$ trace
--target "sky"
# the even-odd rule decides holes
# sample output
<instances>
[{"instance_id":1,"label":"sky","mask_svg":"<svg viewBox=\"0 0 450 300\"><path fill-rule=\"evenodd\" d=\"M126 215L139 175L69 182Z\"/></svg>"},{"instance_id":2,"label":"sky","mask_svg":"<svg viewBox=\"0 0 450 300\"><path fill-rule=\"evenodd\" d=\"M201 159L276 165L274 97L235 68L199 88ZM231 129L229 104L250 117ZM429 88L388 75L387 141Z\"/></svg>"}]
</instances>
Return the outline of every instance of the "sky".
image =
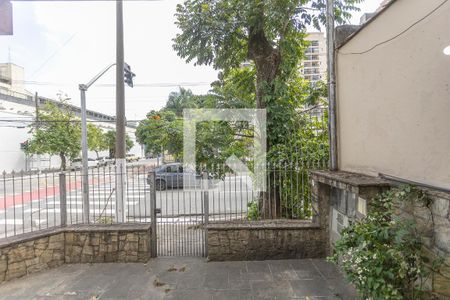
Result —
<instances>
[{"instance_id":1,"label":"sky","mask_svg":"<svg viewBox=\"0 0 450 300\"><path fill-rule=\"evenodd\" d=\"M58 93L67 94L73 104L80 105L78 85L87 82L108 65L115 61L115 1L45 2L25 2L13 2L14 20L14 36L0 36L0 62L12 62L25 68L26 89L32 92L37 92L43 96L55 98ZM178 31L174 16L176 5L183 0L155 0L151 1L124 1L125 60L136 74L134 88L126 87L126 115L128 120L138 120L144 118L148 111L163 107L170 92L178 90L179 85L190 89L195 93L206 93L210 88L209 84L217 78L217 71L208 66L195 66L178 57L172 47L172 40ZM87 108L108 114L115 115L115 71L111 70L87 91ZM358 24L360 16L365 12L373 12L379 5L382 0L366 0L361 6L361 12L355 13L351 23Z\"/></svg>"}]
</instances>

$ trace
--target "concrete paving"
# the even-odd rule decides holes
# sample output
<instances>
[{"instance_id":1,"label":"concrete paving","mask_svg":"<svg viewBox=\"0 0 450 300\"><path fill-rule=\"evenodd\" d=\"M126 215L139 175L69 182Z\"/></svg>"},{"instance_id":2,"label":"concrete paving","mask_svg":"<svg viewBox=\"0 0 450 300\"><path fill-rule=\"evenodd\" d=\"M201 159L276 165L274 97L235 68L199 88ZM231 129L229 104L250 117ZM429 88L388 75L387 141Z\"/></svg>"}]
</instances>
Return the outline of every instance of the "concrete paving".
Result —
<instances>
[{"instance_id":1,"label":"concrete paving","mask_svg":"<svg viewBox=\"0 0 450 300\"><path fill-rule=\"evenodd\" d=\"M323 260L287 260L243 262L207 262L200 258L160 258L152 260L146 264L123 263L65 265L58 268L31 275L0 285L0 299L130 299L181 299L185 300L220 299L230 300L237 299L302 299L306 300L321 299L356 299L356 292L345 283L341 275L334 266Z\"/></svg>"}]
</instances>

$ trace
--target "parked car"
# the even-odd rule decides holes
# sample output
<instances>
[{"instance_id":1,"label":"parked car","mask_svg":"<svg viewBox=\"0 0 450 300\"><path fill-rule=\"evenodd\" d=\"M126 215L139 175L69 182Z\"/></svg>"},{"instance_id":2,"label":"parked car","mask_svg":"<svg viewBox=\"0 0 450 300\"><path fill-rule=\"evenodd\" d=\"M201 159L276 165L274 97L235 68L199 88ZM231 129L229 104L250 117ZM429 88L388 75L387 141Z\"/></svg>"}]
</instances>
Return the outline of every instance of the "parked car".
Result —
<instances>
[{"instance_id":1,"label":"parked car","mask_svg":"<svg viewBox=\"0 0 450 300\"><path fill-rule=\"evenodd\" d=\"M129 162L135 162L139 161L139 157L133 154L127 154L126 157L126 161Z\"/></svg>"},{"instance_id":2,"label":"parked car","mask_svg":"<svg viewBox=\"0 0 450 300\"><path fill-rule=\"evenodd\" d=\"M77 158L73 160L72 159L71 165L71 169L74 170L81 169L82 167L82 160L81 158ZM90 158L88 158L88 167L97 167L98 165L98 161L94 159Z\"/></svg>"},{"instance_id":3,"label":"parked car","mask_svg":"<svg viewBox=\"0 0 450 300\"><path fill-rule=\"evenodd\" d=\"M169 188L183 188L184 184L188 184L190 188L191 187L200 187L201 181L199 180L203 177L199 174L197 174L192 170L184 170L182 163L172 163L168 164L165 164L155 169L156 177L156 190L165 190ZM147 181L150 185L149 177L147 177Z\"/></svg>"},{"instance_id":4,"label":"parked car","mask_svg":"<svg viewBox=\"0 0 450 300\"><path fill-rule=\"evenodd\" d=\"M101 157L98 157L97 160L97 165L100 166L107 166L109 163L109 159L108 161L107 157L103 157L105 156Z\"/></svg>"}]
</instances>

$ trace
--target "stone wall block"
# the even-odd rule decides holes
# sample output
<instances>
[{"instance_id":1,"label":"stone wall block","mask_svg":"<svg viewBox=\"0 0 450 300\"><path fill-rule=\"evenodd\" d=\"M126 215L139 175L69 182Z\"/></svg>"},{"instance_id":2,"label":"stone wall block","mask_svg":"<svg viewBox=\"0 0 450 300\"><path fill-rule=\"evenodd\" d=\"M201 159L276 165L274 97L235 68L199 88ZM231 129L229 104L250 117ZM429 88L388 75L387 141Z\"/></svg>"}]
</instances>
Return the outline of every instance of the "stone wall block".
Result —
<instances>
[{"instance_id":1,"label":"stone wall block","mask_svg":"<svg viewBox=\"0 0 450 300\"><path fill-rule=\"evenodd\" d=\"M450 227L440 227L435 229L435 242L436 246L439 250L443 251L449 255L450 255ZM449 286L450 284L450 279L449 281Z\"/></svg>"},{"instance_id":2,"label":"stone wall block","mask_svg":"<svg viewBox=\"0 0 450 300\"><path fill-rule=\"evenodd\" d=\"M442 217L447 218L449 217L450 207L450 201L447 199L433 197L432 210L434 215Z\"/></svg>"},{"instance_id":3,"label":"stone wall block","mask_svg":"<svg viewBox=\"0 0 450 300\"><path fill-rule=\"evenodd\" d=\"M8 268L6 272L5 280L9 280L15 278L21 277L25 275L26 275L27 271L26 272L27 268L26 265L24 261L19 261L21 262L13 262L8 264Z\"/></svg>"},{"instance_id":4,"label":"stone wall block","mask_svg":"<svg viewBox=\"0 0 450 300\"><path fill-rule=\"evenodd\" d=\"M327 244L326 237L320 228L314 227L295 228L291 229L287 228L269 228L262 226L256 228L251 226L247 228L244 225L241 229L233 227L220 229L208 228L208 258L212 261L237 260L251 260L301 258L312 258L325 257Z\"/></svg>"},{"instance_id":5,"label":"stone wall block","mask_svg":"<svg viewBox=\"0 0 450 300\"><path fill-rule=\"evenodd\" d=\"M22 242L14 239L10 245L4 244L0 246L0 281L9 280L50 268L56 267L66 263L119 262L136 262L140 261L145 262L150 258L150 249L149 245L150 237L150 231L149 226L144 227L140 225L135 225L143 229L137 229L133 232L132 225L119 225L125 227L125 231L115 230L110 230L115 226L107 227L103 230L96 230L95 226L88 225L84 230L64 228L58 231L47 233L38 232L32 233L39 235L33 240L28 237Z\"/></svg>"}]
</instances>

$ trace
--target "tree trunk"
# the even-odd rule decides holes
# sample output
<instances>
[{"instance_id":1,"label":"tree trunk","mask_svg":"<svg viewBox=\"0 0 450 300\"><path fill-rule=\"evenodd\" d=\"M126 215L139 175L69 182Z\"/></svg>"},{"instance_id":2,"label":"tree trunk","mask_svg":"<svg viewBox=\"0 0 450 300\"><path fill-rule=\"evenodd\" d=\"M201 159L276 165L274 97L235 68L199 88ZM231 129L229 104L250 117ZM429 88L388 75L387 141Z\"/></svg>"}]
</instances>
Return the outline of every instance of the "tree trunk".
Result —
<instances>
[{"instance_id":1,"label":"tree trunk","mask_svg":"<svg viewBox=\"0 0 450 300\"><path fill-rule=\"evenodd\" d=\"M97 161L99 158L99 152L100 151L96 150L95 151L97 157Z\"/></svg>"},{"instance_id":2,"label":"tree trunk","mask_svg":"<svg viewBox=\"0 0 450 300\"><path fill-rule=\"evenodd\" d=\"M271 94L274 88L274 82L279 72L279 68L281 60L281 55L280 51L272 46L272 45L265 35L264 30L253 27L249 29L248 58L254 61L256 68L256 108L261 109L266 108L265 97Z\"/></svg>"},{"instance_id":3,"label":"tree trunk","mask_svg":"<svg viewBox=\"0 0 450 300\"><path fill-rule=\"evenodd\" d=\"M60 169L63 171L67 170L66 169L66 157L64 153L62 152L60 152L59 157L60 155L61 162Z\"/></svg>"},{"instance_id":4,"label":"tree trunk","mask_svg":"<svg viewBox=\"0 0 450 300\"><path fill-rule=\"evenodd\" d=\"M265 109L267 105L266 100L268 96L272 96L274 92L274 86L276 77L279 75L279 70L281 59L281 55L280 51L272 46L272 45L265 35L262 24L261 26L250 28L249 32L248 55L249 58L254 61L256 68L256 109ZM277 186L268 186L268 191L260 192L259 199L260 215L264 218L278 218L280 215L280 202L278 198L274 199L270 199L269 194L279 194L272 192L277 190ZM268 139L266 146L267 153L270 150L271 144ZM271 128L267 128L267 137L271 135ZM267 170L267 176L270 177L272 170ZM267 119L271 119L269 115Z\"/></svg>"}]
</instances>

